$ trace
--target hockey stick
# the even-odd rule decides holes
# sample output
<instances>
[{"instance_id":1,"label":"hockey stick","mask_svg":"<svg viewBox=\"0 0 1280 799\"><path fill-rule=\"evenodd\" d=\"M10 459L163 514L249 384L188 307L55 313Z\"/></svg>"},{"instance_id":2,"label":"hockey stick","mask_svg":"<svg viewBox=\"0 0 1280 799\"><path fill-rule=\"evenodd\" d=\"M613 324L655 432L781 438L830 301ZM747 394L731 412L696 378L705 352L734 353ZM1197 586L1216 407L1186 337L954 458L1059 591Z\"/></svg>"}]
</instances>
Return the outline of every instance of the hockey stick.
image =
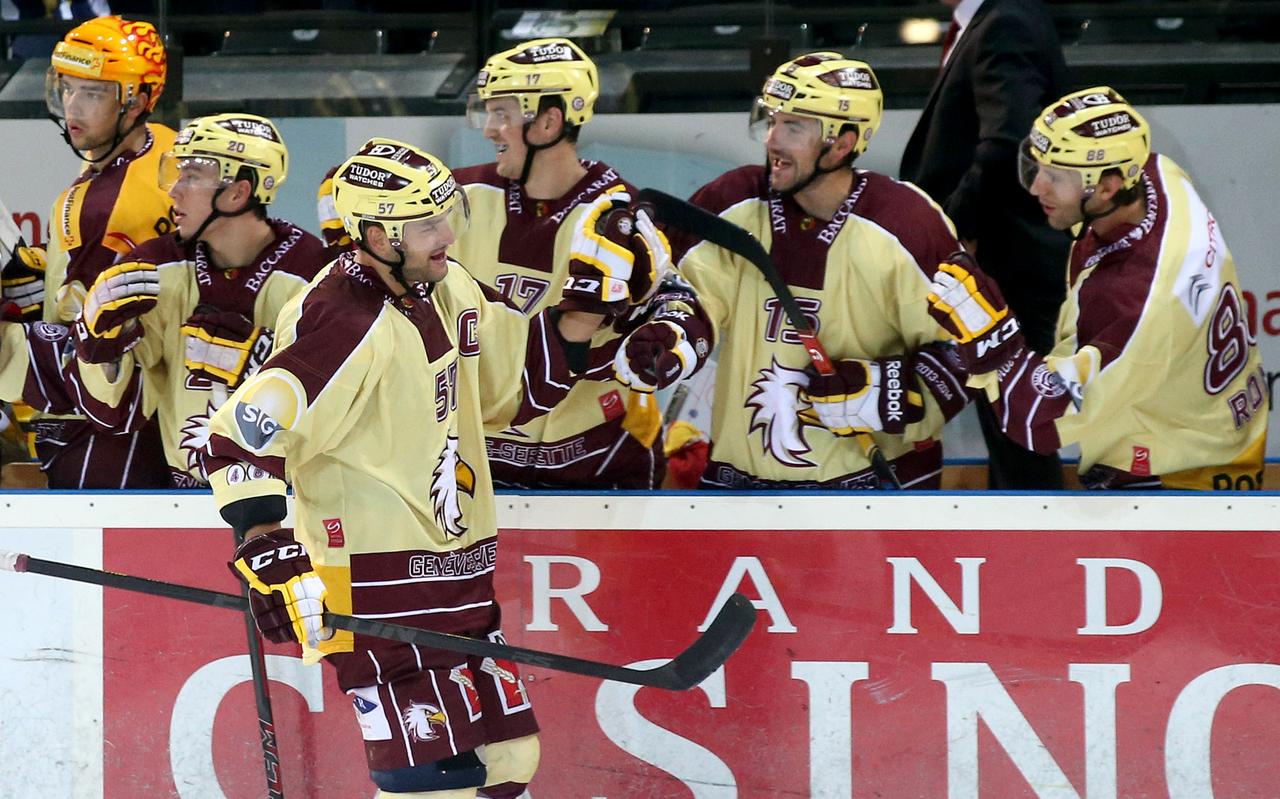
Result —
<instances>
[{"instance_id":1,"label":"hockey stick","mask_svg":"<svg viewBox=\"0 0 1280 799\"><path fill-rule=\"evenodd\" d=\"M750 232L723 218L695 205L655 189L640 189L636 203L651 206L658 221L689 233L746 259L758 269L775 294L791 326L795 329L815 368L822 375L834 374L835 370L810 321L802 312L791 289L781 277L769 253ZM858 432L855 437L868 459L882 489L902 489L901 484L872 436L865 432Z\"/></svg>"},{"instance_id":2,"label":"hockey stick","mask_svg":"<svg viewBox=\"0 0 1280 799\"><path fill-rule=\"evenodd\" d=\"M271 703L269 685L261 639L254 619L249 610L247 584L243 584L245 609L242 615L246 626L247 643L267 784L267 799L284 799L278 744ZM244 540L243 534L237 529L234 533L237 550Z\"/></svg>"},{"instance_id":3,"label":"hockey stick","mask_svg":"<svg viewBox=\"0 0 1280 799\"><path fill-rule=\"evenodd\" d=\"M735 592L727 600L705 631L686 649L665 665L649 669L636 669L455 635L326 612L324 618L325 625L364 635L465 654L499 659L624 683L673 690L686 690L696 686L725 662L748 636L755 622L755 611L749 599ZM242 596L142 578L35 558L27 555L0 550L0 570L32 573L245 612L250 605Z\"/></svg>"}]
</instances>

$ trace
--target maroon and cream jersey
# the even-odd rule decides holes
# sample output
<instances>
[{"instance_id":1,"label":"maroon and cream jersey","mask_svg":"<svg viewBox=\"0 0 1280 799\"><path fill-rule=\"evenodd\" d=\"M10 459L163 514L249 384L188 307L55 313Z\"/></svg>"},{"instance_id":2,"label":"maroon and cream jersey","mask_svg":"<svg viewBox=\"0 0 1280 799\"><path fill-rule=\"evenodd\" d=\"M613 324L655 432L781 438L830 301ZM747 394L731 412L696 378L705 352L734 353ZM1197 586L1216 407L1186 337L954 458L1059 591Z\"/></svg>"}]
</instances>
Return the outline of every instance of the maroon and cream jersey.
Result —
<instances>
[{"instance_id":1,"label":"maroon and cream jersey","mask_svg":"<svg viewBox=\"0 0 1280 799\"><path fill-rule=\"evenodd\" d=\"M1103 237L1090 230L1073 247L1070 257L1068 295L1059 317L1056 346L1046 358L1028 352L999 373L972 377L970 382L1000 393L993 410L1008 435L1025 447L1046 453L1076 442L1081 448L1080 470L1084 484L1095 487L1260 488L1266 436L1267 384L1258 349L1248 327L1235 264L1216 220L1201 200L1184 171L1167 157L1153 154L1144 167L1146 214L1137 225L1123 225Z\"/></svg>"},{"instance_id":2,"label":"maroon and cream jersey","mask_svg":"<svg viewBox=\"0 0 1280 799\"><path fill-rule=\"evenodd\" d=\"M280 316L275 354L212 417L210 479L218 506L284 494L286 479L292 482L296 499L296 537L305 544L328 590L327 606L334 611L453 633L483 635L498 625L492 578L496 555L496 514L484 439L485 425L519 425L563 399L574 380L547 312L528 319L452 262L444 280L397 298L376 273L347 254L330 265ZM341 658L340 679L346 685L367 685L426 667L454 664L425 662L432 656L408 646L340 634L306 656L376 649L378 658Z\"/></svg>"},{"instance_id":3,"label":"maroon and cream jersey","mask_svg":"<svg viewBox=\"0 0 1280 799\"><path fill-rule=\"evenodd\" d=\"M240 314L256 327L272 330L285 303L304 289L324 265L324 245L317 237L283 220L269 220L274 237L248 267L221 270L210 264L205 243L183 246L173 235L152 240L123 259L155 267L161 284L155 308L140 317L143 338L120 362L120 376L113 383L101 365L79 363L79 376L84 386L83 405L86 412L108 426L123 427L139 405L131 392L142 392L141 412L145 417L156 413L174 486L188 488L208 485L198 455L208 443L210 417L227 397L226 386L189 372L185 366L186 339L180 329L199 307L204 314L215 310ZM135 363L143 370L140 382L131 378ZM271 339L263 338L258 345L267 348Z\"/></svg>"},{"instance_id":4,"label":"maroon and cream jersey","mask_svg":"<svg viewBox=\"0 0 1280 799\"><path fill-rule=\"evenodd\" d=\"M624 428L631 390L611 380L611 360L598 355L612 350L620 334L610 327L598 333L592 343L594 365L604 370L575 385L567 399L547 414L522 425L489 429L488 453L496 484L508 487L610 488L643 489L659 487L666 467L660 439L647 448ZM528 197L520 183L499 176L493 163L454 170L454 176L467 194L473 218L469 229L449 251L478 280L495 290L530 317L558 303L567 276L570 244L583 209L607 189L622 185L634 194L635 189L620 178L615 169L599 162L583 161L587 174L559 200L539 200Z\"/></svg>"},{"instance_id":5,"label":"maroon and cream jersey","mask_svg":"<svg viewBox=\"0 0 1280 799\"><path fill-rule=\"evenodd\" d=\"M97 170L87 167L58 197L51 208L45 286L44 323L15 326L0 321L0 399L25 402L34 413L22 412L24 427L34 434L37 453L52 488L163 488L169 485L157 423L135 413L126 427L99 423L80 408L80 389L74 384L74 360L65 328L80 310L85 290L102 271L138 245L172 230L170 199L157 183L159 157L171 148L176 133L159 123L147 123L145 140L138 151L126 151Z\"/></svg>"},{"instance_id":6,"label":"maroon and cream jersey","mask_svg":"<svg viewBox=\"0 0 1280 799\"><path fill-rule=\"evenodd\" d=\"M51 210L47 259L45 321L71 322L79 310L85 291L102 271L138 246L173 230L171 200L158 183L160 156L171 149L176 135L172 129L157 123L146 123L146 140L140 150L125 152L96 171L86 168L71 186L59 195ZM56 296L57 303L48 302Z\"/></svg>"},{"instance_id":7,"label":"maroon and cream jersey","mask_svg":"<svg viewBox=\"0 0 1280 799\"><path fill-rule=\"evenodd\" d=\"M907 355L925 399L925 417L900 435L876 433L874 437L905 487L938 487L941 468L940 435L943 423L965 406L964 377L938 344L946 335L926 312L931 274L959 246L950 221L928 197L914 187L868 171L854 170L851 192L831 220L812 218L790 198L771 193L763 166L747 166L730 171L696 192L691 201L749 231L764 245L833 360ZM762 273L750 262L712 244L672 233L677 262L715 323L720 344L712 418L712 450L702 486L714 488L872 488L877 484L866 456L853 438L838 437L815 422L810 406L800 396L810 358Z\"/></svg>"}]
</instances>

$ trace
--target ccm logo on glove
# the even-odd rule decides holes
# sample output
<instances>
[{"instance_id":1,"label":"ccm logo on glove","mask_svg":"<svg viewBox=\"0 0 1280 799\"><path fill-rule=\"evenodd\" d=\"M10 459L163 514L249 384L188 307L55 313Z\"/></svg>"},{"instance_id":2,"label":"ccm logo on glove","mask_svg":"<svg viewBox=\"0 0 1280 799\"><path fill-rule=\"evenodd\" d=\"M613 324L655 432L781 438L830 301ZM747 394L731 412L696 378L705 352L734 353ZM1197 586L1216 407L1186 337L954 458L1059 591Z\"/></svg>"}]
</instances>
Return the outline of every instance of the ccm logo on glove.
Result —
<instances>
[{"instance_id":1,"label":"ccm logo on glove","mask_svg":"<svg viewBox=\"0 0 1280 799\"><path fill-rule=\"evenodd\" d=\"M250 558L249 562L250 568L256 571L265 567L274 562L289 560L306 554L305 548L297 543L291 543L280 547L274 550L260 553Z\"/></svg>"}]
</instances>

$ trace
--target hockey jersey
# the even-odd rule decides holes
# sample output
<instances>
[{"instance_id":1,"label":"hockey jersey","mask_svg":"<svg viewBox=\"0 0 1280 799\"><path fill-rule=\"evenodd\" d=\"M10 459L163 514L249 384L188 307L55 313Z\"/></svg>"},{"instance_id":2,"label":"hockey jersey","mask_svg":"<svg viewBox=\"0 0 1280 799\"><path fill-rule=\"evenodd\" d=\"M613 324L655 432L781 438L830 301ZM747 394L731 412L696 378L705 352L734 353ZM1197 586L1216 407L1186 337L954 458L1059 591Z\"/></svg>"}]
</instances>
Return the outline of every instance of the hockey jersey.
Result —
<instances>
[{"instance_id":1,"label":"hockey jersey","mask_svg":"<svg viewBox=\"0 0 1280 799\"><path fill-rule=\"evenodd\" d=\"M482 634L497 627L492 577L496 555L496 513L484 443L484 426L519 424L561 400L574 380L546 312L529 319L480 285L454 262L443 281L402 297L393 296L376 272L345 254L328 267L281 315L274 355L212 416L210 479L219 507L254 497L283 495L288 478L296 496L296 537L305 544L327 587L330 610L454 633ZM433 654L405 645L341 634L305 656L378 649L377 658L339 658L339 681L345 685L367 685L427 666Z\"/></svg>"},{"instance_id":2,"label":"hockey jersey","mask_svg":"<svg viewBox=\"0 0 1280 799\"><path fill-rule=\"evenodd\" d=\"M959 248L952 225L940 209L915 187L871 172L856 169L850 194L830 221L811 217L791 199L770 192L764 167L747 166L729 172L699 190L690 201L750 231L768 251L833 360L915 354L915 373L925 391L926 416L902 435L874 434L905 487L935 487L940 483L941 448L937 441L944 422L964 406L963 376L937 343L945 334L925 311L930 277L939 262ZM839 438L815 422L799 395L810 360L774 293L758 269L747 260L707 242L698 242L673 231L673 244L681 269L717 326L720 346L712 415L712 448L703 488L872 488L877 484L865 453L852 438Z\"/></svg>"},{"instance_id":3,"label":"hockey jersey","mask_svg":"<svg viewBox=\"0 0 1280 799\"><path fill-rule=\"evenodd\" d=\"M449 250L478 280L482 281L530 317L558 303L568 272L569 248L582 210L607 189L626 184L613 168L599 162L583 161L587 174L560 199L547 201L528 198L519 183L499 176L493 163L454 170L455 177L466 193L473 213L470 228ZM606 362L604 380L584 380L575 386L565 401L545 415L519 426L489 429L488 453L495 480L500 486L539 488L554 487L648 489L660 486L666 468L660 439L648 448L623 428L631 396L629 389L607 379L612 374ZM600 331L592 342L593 352L601 353L621 334L611 328Z\"/></svg>"},{"instance_id":4,"label":"hockey jersey","mask_svg":"<svg viewBox=\"0 0 1280 799\"><path fill-rule=\"evenodd\" d=\"M173 230L171 200L158 183L160 156L171 149L176 135L172 129L157 123L148 123L146 140L141 150L125 152L96 172L86 168L71 186L59 195L51 208L47 260L45 321L70 322L78 311L85 291L103 270L143 243Z\"/></svg>"},{"instance_id":5,"label":"hockey jersey","mask_svg":"<svg viewBox=\"0 0 1280 799\"><path fill-rule=\"evenodd\" d=\"M1249 328L1234 262L1218 224L1193 187L1186 172L1169 158L1154 153L1144 167L1146 214L1137 225L1124 225L1102 237L1091 229L1073 247L1070 258L1068 296L1059 317L1056 346L1045 359L1028 353L1001 372L970 379L1000 395L994 409L1008 435L1026 447L1045 452L1078 442L1082 481L1090 487L1260 488L1266 438L1267 384L1258 349Z\"/></svg>"},{"instance_id":6,"label":"hockey jersey","mask_svg":"<svg viewBox=\"0 0 1280 799\"><path fill-rule=\"evenodd\" d=\"M170 483L156 422L140 416L129 429L100 426L82 415L73 375L61 374L63 368L75 369L69 339L62 324L70 323L79 311L85 291L101 271L140 244L172 230L171 202L158 183L160 156L171 148L176 133L164 125L148 122L142 149L123 153L96 171L87 167L55 201L50 212L43 318L47 322L2 328L6 346L0 348L0 369L9 379L0 379L0 398L27 403L20 416L25 428L34 434L34 445L52 488L163 488Z\"/></svg>"},{"instance_id":7,"label":"hockey jersey","mask_svg":"<svg viewBox=\"0 0 1280 799\"><path fill-rule=\"evenodd\" d=\"M186 340L179 330L197 308L239 313L258 327L274 329L281 310L288 300L306 287L324 265L324 244L316 237L283 220L269 220L275 238L249 266L222 271L209 262L205 243L183 247L173 235L155 239L129 254L126 259L156 266L161 284L156 306L139 319L143 329L142 340L120 362L119 376L113 382L101 365L79 362L79 374L86 389L83 402L86 411L110 426L123 428L129 423L126 414L141 412L145 416L157 415L174 487L190 488L208 485L198 456L208 442L210 416L227 398L226 386L189 373L184 364ZM142 381L131 379L134 363L142 368ZM130 393L139 390L143 393L140 406Z\"/></svg>"}]
</instances>

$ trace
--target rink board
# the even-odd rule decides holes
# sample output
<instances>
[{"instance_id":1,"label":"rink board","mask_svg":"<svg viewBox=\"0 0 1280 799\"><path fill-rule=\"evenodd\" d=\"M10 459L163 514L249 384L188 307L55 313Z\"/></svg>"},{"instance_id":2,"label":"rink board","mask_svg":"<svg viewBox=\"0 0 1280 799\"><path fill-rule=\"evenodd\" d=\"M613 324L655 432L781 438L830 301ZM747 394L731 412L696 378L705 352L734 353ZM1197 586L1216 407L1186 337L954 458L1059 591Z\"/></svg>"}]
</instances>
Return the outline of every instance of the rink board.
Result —
<instances>
[{"instance_id":1,"label":"rink board","mask_svg":"<svg viewBox=\"0 0 1280 799\"><path fill-rule=\"evenodd\" d=\"M758 626L741 650L699 688L678 695L527 668L522 672L543 726L544 761L529 793L538 799L845 797L1273 798L1280 790L1280 537L1274 532L1280 500L1273 496L987 496L501 496L500 596L511 643L623 664L653 664L687 646L727 592L737 589L759 603ZM161 797L248 799L263 796L263 776L241 619L231 612L24 575L0 574L0 633L7 646L0 664L0 796ZM231 542L207 495L61 495L0 494L0 549L226 591L237 588L224 564ZM326 667L303 667L291 647L269 648L286 797L372 797L353 713Z\"/></svg>"}]
</instances>

